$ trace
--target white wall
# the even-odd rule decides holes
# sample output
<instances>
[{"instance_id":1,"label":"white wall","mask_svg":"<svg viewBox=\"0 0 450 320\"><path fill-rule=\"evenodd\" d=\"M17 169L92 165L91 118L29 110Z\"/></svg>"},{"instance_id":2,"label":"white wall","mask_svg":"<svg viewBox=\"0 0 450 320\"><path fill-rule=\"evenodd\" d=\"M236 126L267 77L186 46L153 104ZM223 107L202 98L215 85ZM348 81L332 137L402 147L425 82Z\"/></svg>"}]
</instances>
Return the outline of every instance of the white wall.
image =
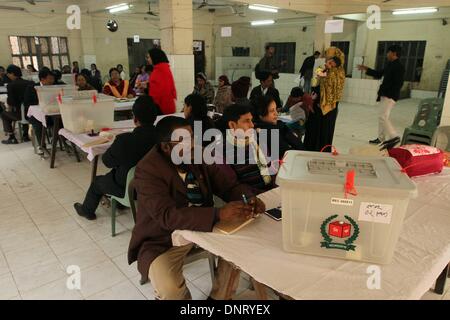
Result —
<instances>
[{"instance_id":1,"label":"white wall","mask_svg":"<svg viewBox=\"0 0 450 320\"><path fill-rule=\"evenodd\" d=\"M55 36L68 37L68 42L70 57L70 61L80 60L82 54L81 45L81 34L79 30L75 30L71 31L66 28L66 15L50 14L45 14L33 15L23 12L5 11L1 10L2 15L0 22L0 65L6 66L12 63L10 43L9 42L9 36Z\"/></svg>"},{"instance_id":2,"label":"white wall","mask_svg":"<svg viewBox=\"0 0 450 320\"><path fill-rule=\"evenodd\" d=\"M421 21L389 22L383 22L381 30L368 30L368 36L367 47L365 52L366 62L369 66L375 66L376 54L378 41L401 40L412 41L417 40L423 40L427 41L422 75L420 83L413 88L424 90L433 91L438 90L440 80L447 61L450 57L450 25L443 26L441 20L425 20Z\"/></svg>"}]
</instances>

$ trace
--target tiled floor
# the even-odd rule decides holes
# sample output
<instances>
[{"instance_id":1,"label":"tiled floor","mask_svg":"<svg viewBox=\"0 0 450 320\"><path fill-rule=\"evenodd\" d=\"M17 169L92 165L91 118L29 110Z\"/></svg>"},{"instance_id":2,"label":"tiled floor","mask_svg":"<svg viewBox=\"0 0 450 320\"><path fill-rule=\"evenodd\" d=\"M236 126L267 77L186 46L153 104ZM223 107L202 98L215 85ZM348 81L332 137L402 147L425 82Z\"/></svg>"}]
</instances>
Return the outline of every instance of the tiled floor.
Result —
<instances>
[{"instance_id":1,"label":"tiled floor","mask_svg":"<svg viewBox=\"0 0 450 320\"><path fill-rule=\"evenodd\" d=\"M98 220L91 222L77 216L72 207L73 201L81 201L89 184L90 176L90 163L85 160L81 163L76 163L74 158L62 153L58 154L55 170L49 169L49 160L42 160L34 154L30 143L13 146L0 146L0 299L155 299L151 284L139 285L140 277L136 269L136 265L128 266L126 258L127 249L133 223L131 214L125 211L117 220L117 237L111 238L110 215L108 209L101 207L98 211ZM342 152L347 152L351 146L366 144L367 140L374 138L377 132L376 108L356 105L341 104L336 131L335 146ZM185 276L194 299L206 299L211 288L211 283L207 261L199 261L185 267ZM400 131L413 120L418 100L401 101L393 112L393 118ZM81 290L68 290L66 285L69 275L65 268L75 264L81 268ZM248 289L248 279L243 275L236 299L255 299L254 293ZM447 286L447 294L442 297L430 292L425 295L424 299L450 299L450 293ZM100 173L106 170L101 166Z\"/></svg>"}]
</instances>

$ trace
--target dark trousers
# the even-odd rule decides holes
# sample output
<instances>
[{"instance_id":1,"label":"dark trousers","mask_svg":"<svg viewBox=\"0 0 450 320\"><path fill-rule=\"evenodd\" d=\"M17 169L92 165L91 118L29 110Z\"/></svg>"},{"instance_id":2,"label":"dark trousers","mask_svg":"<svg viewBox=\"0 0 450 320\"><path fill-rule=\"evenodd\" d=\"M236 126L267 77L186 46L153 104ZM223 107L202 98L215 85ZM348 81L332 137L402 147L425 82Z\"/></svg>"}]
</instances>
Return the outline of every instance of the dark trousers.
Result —
<instances>
[{"instance_id":1,"label":"dark trousers","mask_svg":"<svg viewBox=\"0 0 450 320\"><path fill-rule=\"evenodd\" d=\"M4 132L7 134L13 134L14 132L12 124L15 121L19 121L21 118L20 109L19 112L11 111L3 111L1 112L1 116L3 124Z\"/></svg>"},{"instance_id":2,"label":"dark trousers","mask_svg":"<svg viewBox=\"0 0 450 320\"><path fill-rule=\"evenodd\" d=\"M115 181L113 171L104 176L97 176L91 184L86 195L85 199L83 203L83 208L85 212L90 214L94 214L101 200L104 195L111 195L119 197L123 197L125 193L125 187L118 185Z\"/></svg>"},{"instance_id":3,"label":"dark trousers","mask_svg":"<svg viewBox=\"0 0 450 320\"><path fill-rule=\"evenodd\" d=\"M44 127L40 121L33 117L29 117L31 118L28 118L28 122L32 125L36 139L37 139L39 145L42 147L41 144L41 140L44 128ZM51 127L53 124L53 122L51 118L50 117L46 117L46 122L48 127Z\"/></svg>"}]
</instances>

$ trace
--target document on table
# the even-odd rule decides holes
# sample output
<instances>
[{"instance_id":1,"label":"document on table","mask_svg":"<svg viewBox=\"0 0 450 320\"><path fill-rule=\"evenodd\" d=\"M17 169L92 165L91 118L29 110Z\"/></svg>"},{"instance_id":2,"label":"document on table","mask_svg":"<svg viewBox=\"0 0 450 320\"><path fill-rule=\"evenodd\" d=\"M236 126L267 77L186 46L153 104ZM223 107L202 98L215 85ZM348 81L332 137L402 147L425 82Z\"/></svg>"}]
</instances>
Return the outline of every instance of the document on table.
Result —
<instances>
[{"instance_id":1,"label":"document on table","mask_svg":"<svg viewBox=\"0 0 450 320\"><path fill-rule=\"evenodd\" d=\"M264 202L266 206L266 210L277 208L281 206L281 198L280 187L279 187L266 192L261 194L257 196L260 200Z\"/></svg>"}]
</instances>

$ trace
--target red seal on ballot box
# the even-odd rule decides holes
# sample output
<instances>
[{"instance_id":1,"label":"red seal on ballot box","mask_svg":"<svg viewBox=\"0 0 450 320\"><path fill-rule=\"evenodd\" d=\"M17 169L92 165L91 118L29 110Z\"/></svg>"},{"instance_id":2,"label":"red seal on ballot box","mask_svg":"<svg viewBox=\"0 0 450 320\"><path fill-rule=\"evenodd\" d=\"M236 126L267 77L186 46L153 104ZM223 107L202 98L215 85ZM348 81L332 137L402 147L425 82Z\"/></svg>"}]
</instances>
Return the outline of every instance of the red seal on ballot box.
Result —
<instances>
[{"instance_id":1,"label":"red seal on ballot box","mask_svg":"<svg viewBox=\"0 0 450 320\"><path fill-rule=\"evenodd\" d=\"M351 233L351 225L342 221L336 221L329 224L329 229L328 234L335 237L344 238L350 237Z\"/></svg>"}]
</instances>

